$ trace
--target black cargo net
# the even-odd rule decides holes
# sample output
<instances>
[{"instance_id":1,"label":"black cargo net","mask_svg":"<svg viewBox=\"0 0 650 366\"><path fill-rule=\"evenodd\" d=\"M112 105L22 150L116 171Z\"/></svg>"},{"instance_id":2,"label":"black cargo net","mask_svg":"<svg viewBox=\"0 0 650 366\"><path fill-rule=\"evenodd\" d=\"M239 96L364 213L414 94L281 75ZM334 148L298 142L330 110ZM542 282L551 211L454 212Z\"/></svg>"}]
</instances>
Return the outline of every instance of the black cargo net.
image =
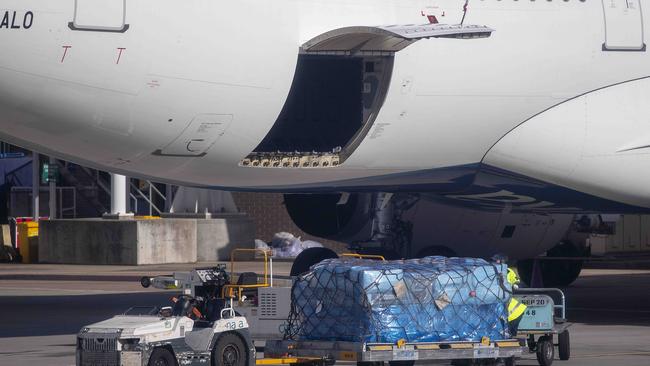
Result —
<instances>
[{"instance_id":1,"label":"black cargo net","mask_svg":"<svg viewBox=\"0 0 650 366\"><path fill-rule=\"evenodd\" d=\"M412 342L480 341L485 335L493 340L507 339L507 304L511 295L511 288L505 280L507 266L478 259L462 258L427 257L422 259L398 261L378 261L354 259L334 259L326 260L312 267L311 271L299 277L293 284L291 309L284 337L293 340L310 340L380 342L394 343L401 339Z\"/></svg>"}]
</instances>

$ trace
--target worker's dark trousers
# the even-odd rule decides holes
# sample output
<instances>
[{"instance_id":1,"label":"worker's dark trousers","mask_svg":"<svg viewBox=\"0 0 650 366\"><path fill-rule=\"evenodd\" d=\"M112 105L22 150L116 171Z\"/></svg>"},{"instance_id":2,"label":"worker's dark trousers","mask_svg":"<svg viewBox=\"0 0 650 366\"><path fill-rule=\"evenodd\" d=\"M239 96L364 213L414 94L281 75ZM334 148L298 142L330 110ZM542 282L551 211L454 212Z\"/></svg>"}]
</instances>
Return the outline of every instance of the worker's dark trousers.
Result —
<instances>
[{"instance_id":1,"label":"worker's dark trousers","mask_svg":"<svg viewBox=\"0 0 650 366\"><path fill-rule=\"evenodd\" d=\"M522 316L520 316L512 321L508 323L509 328L509 332L511 337L515 337L517 335L517 331L522 318L523 318L523 313Z\"/></svg>"}]
</instances>

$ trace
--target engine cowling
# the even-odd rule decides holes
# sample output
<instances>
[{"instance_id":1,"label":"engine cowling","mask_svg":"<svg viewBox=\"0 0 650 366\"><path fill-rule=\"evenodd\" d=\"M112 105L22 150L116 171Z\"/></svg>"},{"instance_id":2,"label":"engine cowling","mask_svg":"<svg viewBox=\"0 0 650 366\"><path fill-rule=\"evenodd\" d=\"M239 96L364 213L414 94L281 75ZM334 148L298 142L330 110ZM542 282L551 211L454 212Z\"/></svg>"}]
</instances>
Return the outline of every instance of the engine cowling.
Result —
<instances>
[{"instance_id":1,"label":"engine cowling","mask_svg":"<svg viewBox=\"0 0 650 366\"><path fill-rule=\"evenodd\" d=\"M351 193L347 199L340 193L326 194L285 194L284 199L286 208L293 222L302 230L311 235L327 239L348 242L352 242L356 240L368 240L372 226L371 195L362 193Z\"/></svg>"}]
</instances>

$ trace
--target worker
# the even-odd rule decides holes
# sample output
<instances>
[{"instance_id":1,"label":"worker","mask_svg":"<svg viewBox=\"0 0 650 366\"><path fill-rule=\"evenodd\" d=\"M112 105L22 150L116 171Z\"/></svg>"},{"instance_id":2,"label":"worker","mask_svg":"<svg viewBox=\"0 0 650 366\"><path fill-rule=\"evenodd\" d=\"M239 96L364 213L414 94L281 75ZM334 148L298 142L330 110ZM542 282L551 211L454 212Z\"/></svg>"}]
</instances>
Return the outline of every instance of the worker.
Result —
<instances>
[{"instance_id":1,"label":"worker","mask_svg":"<svg viewBox=\"0 0 650 366\"><path fill-rule=\"evenodd\" d=\"M517 331L522 318L526 310L527 306L519 301L513 296L512 296L510 301L508 305L508 323L511 337L517 336ZM516 272L510 268L508 268L507 279L508 283L512 284L513 291L518 288L520 282L520 278Z\"/></svg>"}]
</instances>

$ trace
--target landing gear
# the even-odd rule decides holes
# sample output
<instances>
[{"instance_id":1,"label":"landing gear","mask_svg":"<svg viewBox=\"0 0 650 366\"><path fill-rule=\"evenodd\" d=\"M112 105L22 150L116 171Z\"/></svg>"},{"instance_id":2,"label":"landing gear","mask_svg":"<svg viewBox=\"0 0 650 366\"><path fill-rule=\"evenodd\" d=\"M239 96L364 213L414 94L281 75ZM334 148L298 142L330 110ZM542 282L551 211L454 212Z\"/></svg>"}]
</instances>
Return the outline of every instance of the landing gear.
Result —
<instances>
[{"instance_id":1,"label":"landing gear","mask_svg":"<svg viewBox=\"0 0 650 366\"><path fill-rule=\"evenodd\" d=\"M311 266L320 262L325 259L338 258L338 255L333 251L327 248L318 247L316 248L310 248L306 249L299 254L294 261L290 273L291 276L298 276L308 271Z\"/></svg>"},{"instance_id":2,"label":"landing gear","mask_svg":"<svg viewBox=\"0 0 650 366\"><path fill-rule=\"evenodd\" d=\"M411 221L403 220L402 216L419 201L419 196L408 194L378 193L373 196L374 202L371 208L374 213L372 221L372 233L368 240L355 242L352 249L360 254L382 255L386 260L393 260L402 258L406 258L410 256L410 244L412 240L412 233L413 225Z\"/></svg>"},{"instance_id":3,"label":"landing gear","mask_svg":"<svg viewBox=\"0 0 650 366\"><path fill-rule=\"evenodd\" d=\"M568 259L564 260L545 259L538 261L539 269L541 274L544 287L567 287L579 277L583 264L583 260L572 260ZM553 258L568 257L583 257L583 252L570 242L563 242L547 252L547 257ZM534 265L534 259L518 260L517 265L518 273L524 283L531 285L533 277Z\"/></svg>"},{"instance_id":4,"label":"landing gear","mask_svg":"<svg viewBox=\"0 0 650 366\"><path fill-rule=\"evenodd\" d=\"M386 260L397 260L403 258L396 251L388 249L376 248L364 248L357 250L357 253L363 255L375 255L382 256Z\"/></svg>"}]
</instances>

